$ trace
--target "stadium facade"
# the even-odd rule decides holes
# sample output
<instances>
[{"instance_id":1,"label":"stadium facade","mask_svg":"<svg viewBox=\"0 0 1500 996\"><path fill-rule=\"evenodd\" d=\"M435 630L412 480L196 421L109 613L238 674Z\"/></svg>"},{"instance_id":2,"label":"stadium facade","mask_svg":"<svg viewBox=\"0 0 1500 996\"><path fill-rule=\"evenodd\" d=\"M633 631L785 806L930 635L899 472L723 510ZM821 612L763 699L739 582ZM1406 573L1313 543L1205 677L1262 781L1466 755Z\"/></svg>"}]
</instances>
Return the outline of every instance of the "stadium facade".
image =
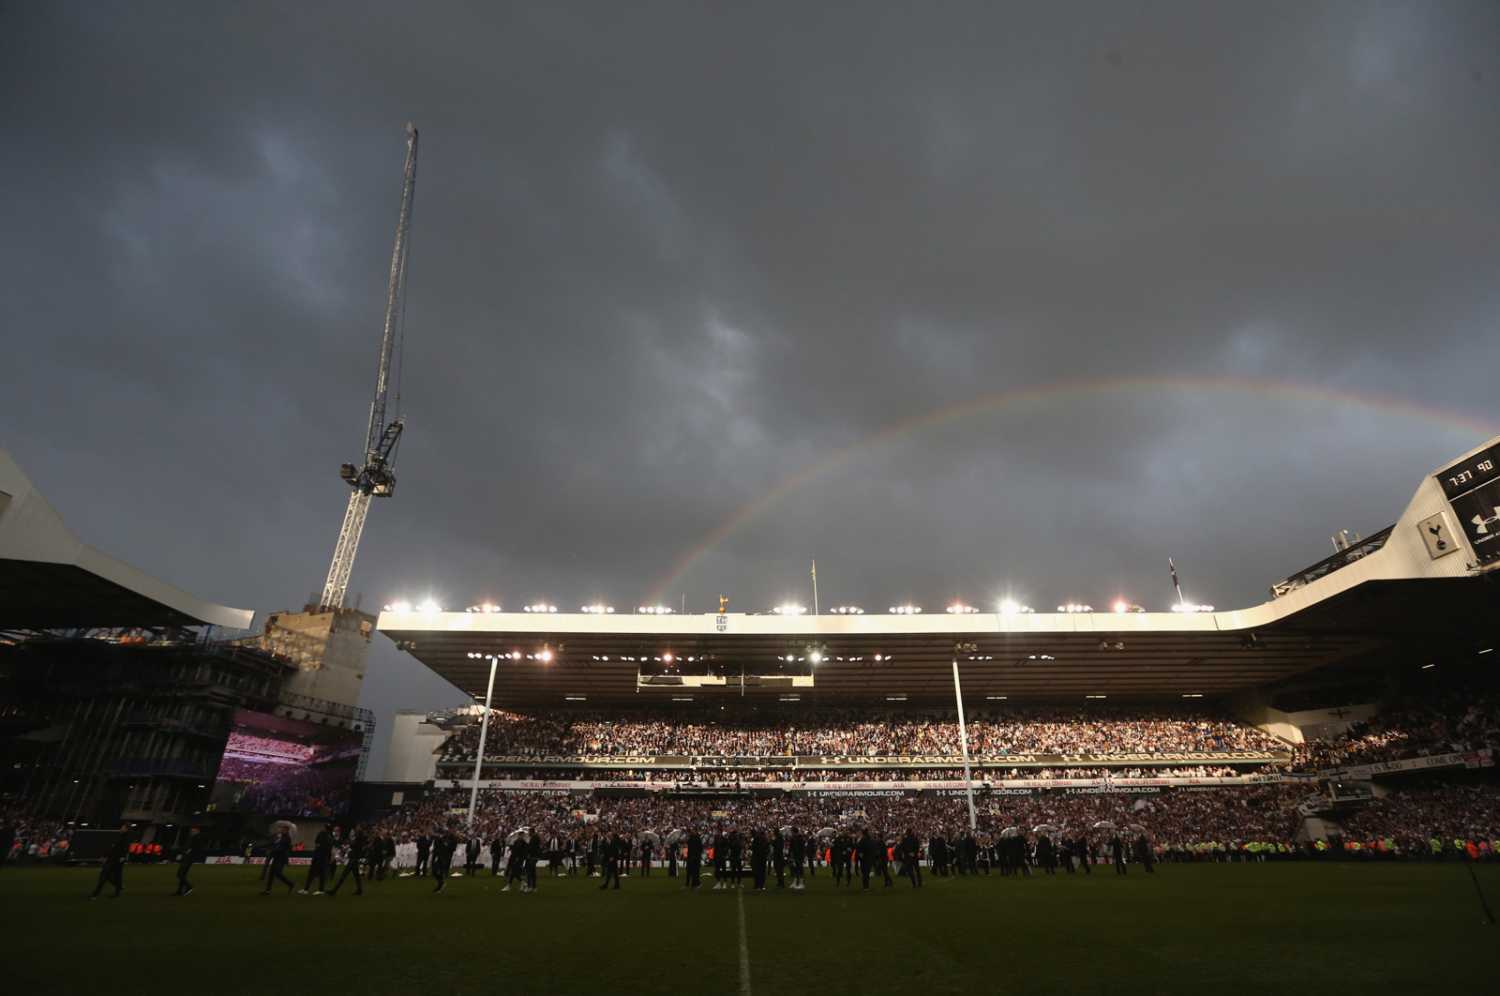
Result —
<instances>
[{"instance_id":1,"label":"stadium facade","mask_svg":"<svg viewBox=\"0 0 1500 996\"><path fill-rule=\"evenodd\" d=\"M1272 586L1272 599L1243 609L1199 612L1087 611L1041 612L1004 611L795 615L727 611L681 615L629 612L455 612L406 607L382 611L377 626L402 649L480 701L485 696L491 660L496 661L494 700L515 707L697 702L753 696L781 701L952 703L952 662L958 661L965 701L1047 698L1263 695L1331 667L1368 667L1491 645L1496 637L1500 519L1500 438L1445 464L1423 480L1395 524Z\"/></svg>"},{"instance_id":2,"label":"stadium facade","mask_svg":"<svg viewBox=\"0 0 1500 996\"><path fill-rule=\"evenodd\" d=\"M428 748L440 729L450 733L430 770L439 787L606 796L623 793L888 796L969 791L1010 794L1126 791L1111 776L1129 773L1128 792L1234 789L1287 781L1292 752L1306 737L1336 734L1414 689L1412 674L1425 665L1467 665L1500 640L1500 579L1490 537L1500 530L1500 439L1494 439L1426 476L1394 524L1271 586L1269 601L1237 610L1148 612L1129 606L1037 612L1010 605L982 611L764 612L669 613L662 610L557 612L549 605L508 613L488 604L453 613L430 606L389 606L377 624L401 648L481 702L496 706L482 763L476 750L484 708L413 719L391 745L404 771L428 771L409 757ZM954 716L956 694L971 717L1065 706L1074 718L1132 709L1169 715L1220 715L1269 735L1256 749L979 751L961 760L956 750L798 754L786 751L628 752L586 749L514 749L514 732L539 722L603 721L776 726L842 709L873 717ZM1493 764L1491 751L1455 753L1329 776L1364 780L1443 768L1468 770ZM1313 835L1323 832L1315 819L1334 796L1326 792L1305 810Z\"/></svg>"},{"instance_id":3,"label":"stadium facade","mask_svg":"<svg viewBox=\"0 0 1500 996\"><path fill-rule=\"evenodd\" d=\"M173 839L189 825L209 826L217 837L235 837L270 813L229 812L216 802L216 782L231 742L248 717L263 717L263 724L297 724L302 742L342 738L338 758L321 773L325 782L340 770L354 778L353 752L368 745L374 717L354 705L374 618L357 612L276 614L261 632L250 631L254 612L209 603L117 560L79 541L11 457L0 450L0 802L39 819L80 828L129 821L140 825L143 839Z\"/></svg>"}]
</instances>

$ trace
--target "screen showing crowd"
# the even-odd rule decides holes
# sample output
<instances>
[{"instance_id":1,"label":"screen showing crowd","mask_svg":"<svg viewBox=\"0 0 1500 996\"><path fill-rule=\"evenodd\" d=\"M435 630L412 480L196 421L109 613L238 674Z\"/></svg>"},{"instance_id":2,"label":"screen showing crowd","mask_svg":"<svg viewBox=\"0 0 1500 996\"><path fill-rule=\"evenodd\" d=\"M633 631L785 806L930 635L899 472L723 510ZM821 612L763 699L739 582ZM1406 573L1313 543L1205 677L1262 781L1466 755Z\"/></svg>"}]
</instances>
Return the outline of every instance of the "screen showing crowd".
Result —
<instances>
[{"instance_id":1,"label":"screen showing crowd","mask_svg":"<svg viewBox=\"0 0 1500 996\"><path fill-rule=\"evenodd\" d=\"M338 817L347 809L362 747L362 735L357 732L245 710L238 710L220 764L213 794L214 809L288 817Z\"/></svg>"}]
</instances>

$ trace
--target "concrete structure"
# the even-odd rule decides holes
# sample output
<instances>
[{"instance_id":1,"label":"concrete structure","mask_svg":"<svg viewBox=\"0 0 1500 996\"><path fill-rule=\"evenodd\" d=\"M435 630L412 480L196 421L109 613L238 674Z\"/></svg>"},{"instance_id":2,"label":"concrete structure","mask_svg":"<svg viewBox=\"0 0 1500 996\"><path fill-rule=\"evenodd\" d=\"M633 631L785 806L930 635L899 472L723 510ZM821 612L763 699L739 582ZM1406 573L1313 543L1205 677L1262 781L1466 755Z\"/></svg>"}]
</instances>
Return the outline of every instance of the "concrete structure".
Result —
<instances>
[{"instance_id":1,"label":"concrete structure","mask_svg":"<svg viewBox=\"0 0 1500 996\"><path fill-rule=\"evenodd\" d=\"M391 730L387 758L383 776L378 780L386 783L399 784L425 783L435 778L437 761L436 752L448 735L447 731L429 720L429 713L417 711L400 711L395 714Z\"/></svg>"},{"instance_id":2,"label":"concrete structure","mask_svg":"<svg viewBox=\"0 0 1500 996\"><path fill-rule=\"evenodd\" d=\"M356 706L361 696L371 638L374 631L375 617L354 609L311 609L301 612L278 612L270 614L258 643L265 649L292 662L297 669L285 685L285 692L304 701L321 701L351 707Z\"/></svg>"}]
</instances>

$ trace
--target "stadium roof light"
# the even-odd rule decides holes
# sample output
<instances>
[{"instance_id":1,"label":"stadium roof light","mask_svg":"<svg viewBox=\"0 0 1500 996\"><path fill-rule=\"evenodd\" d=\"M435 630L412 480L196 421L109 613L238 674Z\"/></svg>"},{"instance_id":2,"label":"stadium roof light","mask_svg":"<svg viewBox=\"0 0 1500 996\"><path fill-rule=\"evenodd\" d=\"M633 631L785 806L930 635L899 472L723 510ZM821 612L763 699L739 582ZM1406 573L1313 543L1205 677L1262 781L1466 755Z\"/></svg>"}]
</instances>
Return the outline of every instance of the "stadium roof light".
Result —
<instances>
[{"instance_id":1,"label":"stadium roof light","mask_svg":"<svg viewBox=\"0 0 1500 996\"><path fill-rule=\"evenodd\" d=\"M659 659L660 660L666 663L672 663L675 659L674 654L670 651L665 651Z\"/></svg>"},{"instance_id":2,"label":"stadium roof light","mask_svg":"<svg viewBox=\"0 0 1500 996\"><path fill-rule=\"evenodd\" d=\"M598 615L609 614L613 614L616 609L612 606L606 605L599 603L595 603L587 605L581 606L581 611L586 614L593 614Z\"/></svg>"},{"instance_id":3,"label":"stadium roof light","mask_svg":"<svg viewBox=\"0 0 1500 996\"><path fill-rule=\"evenodd\" d=\"M806 607L799 604L791 603L784 603L774 607L770 610L775 614L785 616L799 616L806 613Z\"/></svg>"},{"instance_id":4,"label":"stadium roof light","mask_svg":"<svg viewBox=\"0 0 1500 996\"><path fill-rule=\"evenodd\" d=\"M908 700L906 694L898 694L896 695L889 695L885 696L885 700L891 702L900 702Z\"/></svg>"},{"instance_id":5,"label":"stadium roof light","mask_svg":"<svg viewBox=\"0 0 1500 996\"><path fill-rule=\"evenodd\" d=\"M1182 613L1206 613L1214 611L1214 606L1210 605L1185 602L1177 602L1171 608L1171 612Z\"/></svg>"},{"instance_id":6,"label":"stadium roof light","mask_svg":"<svg viewBox=\"0 0 1500 996\"><path fill-rule=\"evenodd\" d=\"M873 660L878 663L883 661L885 659L882 654L877 653L873 655Z\"/></svg>"},{"instance_id":7,"label":"stadium roof light","mask_svg":"<svg viewBox=\"0 0 1500 996\"><path fill-rule=\"evenodd\" d=\"M554 652L549 648L545 648L536 654L537 659L544 663L550 663L554 658Z\"/></svg>"},{"instance_id":8,"label":"stadium roof light","mask_svg":"<svg viewBox=\"0 0 1500 996\"><path fill-rule=\"evenodd\" d=\"M840 606L836 607L832 610L833 614L846 615L861 615L865 613L862 607L850 605L848 606Z\"/></svg>"},{"instance_id":9,"label":"stadium roof light","mask_svg":"<svg viewBox=\"0 0 1500 996\"><path fill-rule=\"evenodd\" d=\"M672 696L671 701L678 702L689 702L693 701L693 696Z\"/></svg>"},{"instance_id":10,"label":"stadium roof light","mask_svg":"<svg viewBox=\"0 0 1500 996\"><path fill-rule=\"evenodd\" d=\"M960 602L956 602L947 606L946 611L950 614L974 614L978 612L977 608Z\"/></svg>"},{"instance_id":11,"label":"stadium roof light","mask_svg":"<svg viewBox=\"0 0 1500 996\"><path fill-rule=\"evenodd\" d=\"M1095 700L1106 699L1108 695L1102 694L1089 694L1084 696L1087 699L1093 699Z\"/></svg>"},{"instance_id":12,"label":"stadium roof light","mask_svg":"<svg viewBox=\"0 0 1500 996\"><path fill-rule=\"evenodd\" d=\"M1493 647L1489 648L1485 648L1477 651L1477 655L1481 655L1486 654L1493 652L1494 648Z\"/></svg>"},{"instance_id":13,"label":"stadium roof light","mask_svg":"<svg viewBox=\"0 0 1500 996\"><path fill-rule=\"evenodd\" d=\"M567 701L587 701L587 695L565 695L564 698Z\"/></svg>"},{"instance_id":14,"label":"stadium roof light","mask_svg":"<svg viewBox=\"0 0 1500 996\"><path fill-rule=\"evenodd\" d=\"M1420 666L1423 670L1435 668L1437 666L1434 662Z\"/></svg>"},{"instance_id":15,"label":"stadium roof light","mask_svg":"<svg viewBox=\"0 0 1500 996\"><path fill-rule=\"evenodd\" d=\"M998 604L998 610L1001 615L1012 615L1033 613L1034 609L1010 598L1002 599Z\"/></svg>"},{"instance_id":16,"label":"stadium roof light","mask_svg":"<svg viewBox=\"0 0 1500 996\"><path fill-rule=\"evenodd\" d=\"M1069 602L1063 605L1058 606L1057 611L1060 613L1070 614L1077 613L1091 613L1095 611L1091 605L1080 603Z\"/></svg>"},{"instance_id":17,"label":"stadium roof light","mask_svg":"<svg viewBox=\"0 0 1500 996\"><path fill-rule=\"evenodd\" d=\"M786 702L795 702L800 701L800 695L791 694L793 695L781 695L778 697L779 701Z\"/></svg>"},{"instance_id":18,"label":"stadium roof light","mask_svg":"<svg viewBox=\"0 0 1500 996\"><path fill-rule=\"evenodd\" d=\"M1009 697L1005 695L987 695L985 700L994 701L1006 700Z\"/></svg>"},{"instance_id":19,"label":"stadium roof light","mask_svg":"<svg viewBox=\"0 0 1500 996\"><path fill-rule=\"evenodd\" d=\"M444 610L435 599L429 598L416 607L419 612L431 614L440 613Z\"/></svg>"},{"instance_id":20,"label":"stadium roof light","mask_svg":"<svg viewBox=\"0 0 1500 996\"><path fill-rule=\"evenodd\" d=\"M1181 697L1191 699L1200 699L1204 697L1203 693L1183 693Z\"/></svg>"},{"instance_id":21,"label":"stadium roof light","mask_svg":"<svg viewBox=\"0 0 1500 996\"><path fill-rule=\"evenodd\" d=\"M674 610L670 607L658 604L651 606L640 606L636 609L638 614L657 615L663 615L672 614Z\"/></svg>"},{"instance_id":22,"label":"stadium roof light","mask_svg":"<svg viewBox=\"0 0 1500 996\"><path fill-rule=\"evenodd\" d=\"M385 610L394 613L410 613L412 610L412 604L406 600L398 600L384 606Z\"/></svg>"},{"instance_id":23,"label":"stadium roof light","mask_svg":"<svg viewBox=\"0 0 1500 996\"><path fill-rule=\"evenodd\" d=\"M889 613L901 615L910 615L919 614L923 611L921 607L913 604L906 604L889 607Z\"/></svg>"},{"instance_id":24,"label":"stadium roof light","mask_svg":"<svg viewBox=\"0 0 1500 996\"><path fill-rule=\"evenodd\" d=\"M1129 611L1129 603L1122 598L1116 600L1111 604L1112 611L1118 614L1123 614Z\"/></svg>"},{"instance_id":25,"label":"stadium roof light","mask_svg":"<svg viewBox=\"0 0 1500 996\"><path fill-rule=\"evenodd\" d=\"M821 663L824 659L823 653L818 650L813 650L808 653L808 660L815 665Z\"/></svg>"}]
</instances>

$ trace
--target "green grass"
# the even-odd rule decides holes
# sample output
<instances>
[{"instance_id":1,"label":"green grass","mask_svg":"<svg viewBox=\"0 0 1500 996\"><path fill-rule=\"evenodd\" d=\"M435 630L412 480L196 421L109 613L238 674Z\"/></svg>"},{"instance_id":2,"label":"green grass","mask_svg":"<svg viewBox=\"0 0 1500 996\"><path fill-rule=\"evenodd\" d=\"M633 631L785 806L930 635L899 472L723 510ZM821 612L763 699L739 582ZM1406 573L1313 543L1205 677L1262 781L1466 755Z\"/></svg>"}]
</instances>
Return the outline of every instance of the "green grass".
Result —
<instances>
[{"instance_id":1,"label":"green grass","mask_svg":"<svg viewBox=\"0 0 1500 996\"><path fill-rule=\"evenodd\" d=\"M431 881L404 879L369 884L364 897L259 897L255 868L196 868L194 896L174 898L172 868L127 868L125 897L88 902L95 871L6 867L0 874L0 925L8 947L3 988L14 993L299 993L420 996L467 992L734 994L740 992L739 909L743 901L752 992L759 994L1156 993L1398 992L1415 994L1492 992L1500 965L1500 928L1484 925L1469 876L1457 862L1433 865L1314 863L1164 866L1151 878L1134 868L1129 876L929 879L927 887L838 891L824 872L802 893L681 892L679 878L626 879L622 891L600 894L595 880L542 878L537 895L502 894L491 878L451 879L447 895L430 896ZM1477 869L1493 904L1500 905L1500 865Z\"/></svg>"}]
</instances>

